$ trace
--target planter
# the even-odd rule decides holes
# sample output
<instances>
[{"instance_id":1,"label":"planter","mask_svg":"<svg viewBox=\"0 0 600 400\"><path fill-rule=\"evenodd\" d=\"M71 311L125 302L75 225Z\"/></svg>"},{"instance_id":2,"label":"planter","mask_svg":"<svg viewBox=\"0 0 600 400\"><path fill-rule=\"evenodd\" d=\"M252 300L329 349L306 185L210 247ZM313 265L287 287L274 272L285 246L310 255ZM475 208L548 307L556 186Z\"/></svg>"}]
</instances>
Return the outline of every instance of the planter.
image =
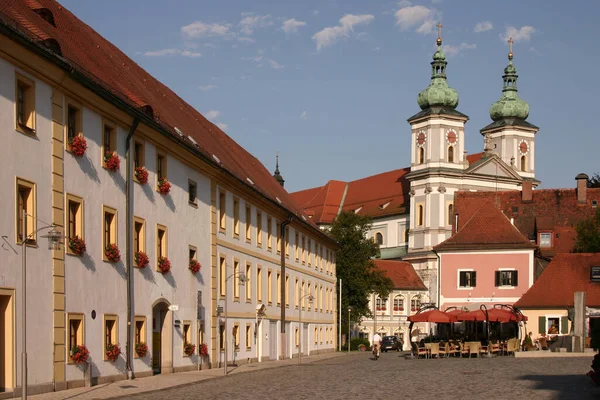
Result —
<instances>
[{"instance_id":1,"label":"planter","mask_svg":"<svg viewBox=\"0 0 600 400\"><path fill-rule=\"evenodd\" d=\"M208 347L206 343L201 343L199 347L199 355L203 357L207 357L208 355Z\"/></svg>"},{"instance_id":2,"label":"planter","mask_svg":"<svg viewBox=\"0 0 600 400\"><path fill-rule=\"evenodd\" d=\"M108 169L115 171L119 170L120 166L120 159L116 153L114 152L110 152L110 151L105 153L104 158L105 167Z\"/></svg>"},{"instance_id":3,"label":"planter","mask_svg":"<svg viewBox=\"0 0 600 400\"><path fill-rule=\"evenodd\" d=\"M148 255L144 252L136 252L135 255L135 260L139 268L145 268L149 263L149 259Z\"/></svg>"},{"instance_id":4,"label":"planter","mask_svg":"<svg viewBox=\"0 0 600 400\"><path fill-rule=\"evenodd\" d=\"M147 169L144 167L137 167L135 170L135 175L139 183L143 185L147 183L148 181L148 177L149 175Z\"/></svg>"},{"instance_id":5,"label":"planter","mask_svg":"<svg viewBox=\"0 0 600 400\"><path fill-rule=\"evenodd\" d=\"M79 346L74 346L71 350L70 357L73 362L77 364L82 364L86 362L87 362L89 355L89 351L85 345L77 345Z\"/></svg>"},{"instance_id":6,"label":"planter","mask_svg":"<svg viewBox=\"0 0 600 400\"><path fill-rule=\"evenodd\" d=\"M170 272L171 266L171 264L167 257L159 257L157 265L159 272L163 274Z\"/></svg>"},{"instance_id":7,"label":"planter","mask_svg":"<svg viewBox=\"0 0 600 400\"><path fill-rule=\"evenodd\" d=\"M121 350L118 344L108 344L106 347L105 356L106 354L106 359L113 362L118 358L121 353Z\"/></svg>"},{"instance_id":8,"label":"planter","mask_svg":"<svg viewBox=\"0 0 600 400\"><path fill-rule=\"evenodd\" d=\"M184 353L188 356L192 356L194 353L196 346L190 343L185 343L184 346Z\"/></svg>"},{"instance_id":9,"label":"planter","mask_svg":"<svg viewBox=\"0 0 600 400\"><path fill-rule=\"evenodd\" d=\"M194 274L198 272L200 272L199 271L201 267L200 263L197 260L191 259L189 264L189 268Z\"/></svg>"},{"instance_id":10,"label":"planter","mask_svg":"<svg viewBox=\"0 0 600 400\"><path fill-rule=\"evenodd\" d=\"M161 194L166 195L170 192L171 185L166 178L161 178L158 182L158 190Z\"/></svg>"},{"instance_id":11,"label":"planter","mask_svg":"<svg viewBox=\"0 0 600 400\"><path fill-rule=\"evenodd\" d=\"M142 358L146 356L148 350L148 346L146 343L142 342L135 344L136 355L137 353L138 357Z\"/></svg>"},{"instance_id":12,"label":"planter","mask_svg":"<svg viewBox=\"0 0 600 400\"><path fill-rule=\"evenodd\" d=\"M116 244L110 244L106 247L105 251L105 255L108 261L111 262L119 262L120 260L120 252Z\"/></svg>"},{"instance_id":13,"label":"planter","mask_svg":"<svg viewBox=\"0 0 600 400\"><path fill-rule=\"evenodd\" d=\"M74 156L80 157L84 155L87 148L87 143L84 137L80 135L76 135L73 139L70 139L68 143L71 151Z\"/></svg>"},{"instance_id":14,"label":"planter","mask_svg":"<svg viewBox=\"0 0 600 400\"><path fill-rule=\"evenodd\" d=\"M75 254L80 256L81 255L86 251L86 245L83 239L82 239L77 236L74 237L69 239L69 243L68 245L70 250Z\"/></svg>"}]
</instances>

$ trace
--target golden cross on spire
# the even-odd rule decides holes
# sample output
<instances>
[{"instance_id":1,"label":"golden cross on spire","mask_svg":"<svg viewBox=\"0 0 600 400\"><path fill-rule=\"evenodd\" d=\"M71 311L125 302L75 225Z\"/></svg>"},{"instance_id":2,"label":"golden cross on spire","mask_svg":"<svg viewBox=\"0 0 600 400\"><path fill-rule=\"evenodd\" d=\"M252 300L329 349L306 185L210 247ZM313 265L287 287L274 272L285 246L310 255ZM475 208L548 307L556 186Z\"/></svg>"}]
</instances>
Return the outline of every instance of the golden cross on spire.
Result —
<instances>
[{"instance_id":1,"label":"golden cross on spire","mask_svg":"<svg viewBox=\"0 0 600 400\"><path fill-rule=\"evenodd\" d=\"M441 37L441 29L443 26L440 21L436 25L438 32L438 37L437 39L438 45L441 45L442 40Z\"/></svg>"},{"instance_id":2,"label":"golden cross on spire","mask_svg":"<svg viewBox=\"0 0 600 400\"><path fill-rule=\"evenodd\" d=\"M512 48L514 41L511 36L508 40L509 46L509 59L512 59L513 55Z\"/></svg>"}]
</instances>

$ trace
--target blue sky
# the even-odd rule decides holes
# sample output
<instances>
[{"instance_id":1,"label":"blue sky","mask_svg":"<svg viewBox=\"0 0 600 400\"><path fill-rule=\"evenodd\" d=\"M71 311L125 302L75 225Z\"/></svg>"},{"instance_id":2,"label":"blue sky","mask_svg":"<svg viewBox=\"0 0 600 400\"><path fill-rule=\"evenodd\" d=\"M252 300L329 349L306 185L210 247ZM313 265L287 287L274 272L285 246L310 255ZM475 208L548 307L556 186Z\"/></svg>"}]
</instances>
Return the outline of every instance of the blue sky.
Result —
<instances>
[{"instance_id":1,"label":"blue sky","mask_svg":"<svg viewBox=\"0 0 600 400\"><path fill-rule=\"evenodd\" d=\"M435 50L435 23L440 19L444 26L442 35L448 60L448 84L459 92L458 110L471 117L466 126L466 148L469 153L483 151L483 140L478 130L490 123L489 106L501 97L503 67L507 66L507 36L513 36L519 95L531 105L528 121L540 127L536 140L536 177L542 181L542 188L574 187L576 174L600 172L598 113L600 56L597 43L600 2L531 0L479 1L455 0L401 1L282 0L268 1L116 0L93 1L65 0L61 3L215 123L262 162L268 169L273 170L277 150L288 192L326 184L328 179L351 180L410 165L410 126L405 120L419 111L416 95L429 84L431 56Z\"/></svg>"}]
</instances>

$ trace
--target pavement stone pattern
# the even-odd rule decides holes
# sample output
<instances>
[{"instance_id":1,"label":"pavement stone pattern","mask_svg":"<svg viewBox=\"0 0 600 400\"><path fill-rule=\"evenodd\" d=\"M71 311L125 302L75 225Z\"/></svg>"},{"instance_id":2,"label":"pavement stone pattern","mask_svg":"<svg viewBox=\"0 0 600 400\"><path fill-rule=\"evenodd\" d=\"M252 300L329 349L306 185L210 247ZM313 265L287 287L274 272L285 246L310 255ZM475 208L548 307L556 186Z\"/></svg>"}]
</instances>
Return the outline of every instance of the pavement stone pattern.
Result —
<instances>
[{"instance_id":1,"label":"pavement stone pattern","mask_svg":"<svg viewBox=\"0 0 600 400\"><path fill-rule=\"evenodd\" d=\"M490 359L465 358L433 359L405 359L403 353L391 352L382 354L379 360L374 360L368 351L349 354L333 353L302 358L302 365L298 365L297 360L290 360L244 365L232 370L228 377L223 377L223 369L158 376L131 381L122 381L100 387L89 388L81 394L74 392L81 389L36 396L31 399L100 399L118 396L135 400L174 399L255 399L260 398L277 399L352 399L356 398L379 399L389 398L418 399L512 399L517 398L536 399L600 399L600 387L596 387L586 375L593 357L564 358L515 358L511 356L502 356Z\"/></svg>"}]
</instances>

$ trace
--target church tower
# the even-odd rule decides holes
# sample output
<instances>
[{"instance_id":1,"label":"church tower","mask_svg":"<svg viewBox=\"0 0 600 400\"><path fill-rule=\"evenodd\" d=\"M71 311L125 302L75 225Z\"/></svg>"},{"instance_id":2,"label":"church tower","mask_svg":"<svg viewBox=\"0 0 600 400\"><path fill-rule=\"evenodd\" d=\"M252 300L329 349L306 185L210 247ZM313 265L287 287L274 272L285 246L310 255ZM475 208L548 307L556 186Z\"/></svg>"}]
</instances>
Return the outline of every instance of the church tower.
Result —
<instances>
[{"instance_id":1,"label":"church tower","mask_svg":"<svg viewBox=\"0 0 600 400\"><path fill-rule=\"evenodd\" d=\"M512 166L516 173L527 180L531 180L534 186L540 183L535 178L535 136L540 128L526 121L529 114L529 104L519 97L517 87L517 71L513 64L512 37L508 41L510 47L508 56L509 64L504 70L503 80L504 84L501 98L490 107L490 117L494 121L480 131L494 152L507 164Z\"/></svg>"},{"instance_id":2,"label":"church tower","mask_svg":"<svg viewBox=\"0 0 600 400\"><path fill-rule=\"evenodd\" d=\"M407 176L411 186L410 230L408 252L427 251L451 235L451 223L450 219L453 196L453 190L448 190L448 183L460 181L460 173L466 168L464 147L465 143L464 128L468 117L456 110L459 100L457 91L447 85L447 61L442 49L441 24L438 24L437 50L434 54L431 64L431 81L428 87L419 93L417 101L422 111L407 119L411 126L411 163L410 172Z\"/></svg>"}]
</instances>

